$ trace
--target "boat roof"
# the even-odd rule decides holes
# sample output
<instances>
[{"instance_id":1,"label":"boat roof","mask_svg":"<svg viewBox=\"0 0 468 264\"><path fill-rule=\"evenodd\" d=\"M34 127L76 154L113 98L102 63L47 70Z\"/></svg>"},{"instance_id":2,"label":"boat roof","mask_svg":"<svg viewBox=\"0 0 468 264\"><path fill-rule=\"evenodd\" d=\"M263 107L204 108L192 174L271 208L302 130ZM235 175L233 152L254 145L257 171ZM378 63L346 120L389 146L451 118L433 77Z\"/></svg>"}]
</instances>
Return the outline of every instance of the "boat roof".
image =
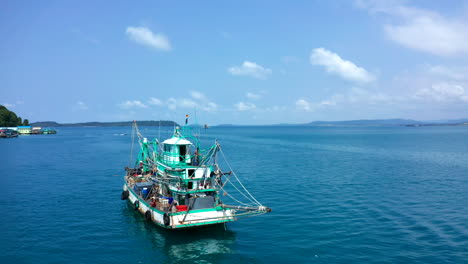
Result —
<instances>
[{"instance_id":1,"label":"boat roof","mask_svg":"<svg viewBox=\"0 0 468 264\"><path fill-rule=\"evenodd\" d=\"M193 144L189 141L185 139L178 137L173 137L169 139L168 139L163 142L163 144L180 145L189 145Z\"/></svg>"}]
</instances>

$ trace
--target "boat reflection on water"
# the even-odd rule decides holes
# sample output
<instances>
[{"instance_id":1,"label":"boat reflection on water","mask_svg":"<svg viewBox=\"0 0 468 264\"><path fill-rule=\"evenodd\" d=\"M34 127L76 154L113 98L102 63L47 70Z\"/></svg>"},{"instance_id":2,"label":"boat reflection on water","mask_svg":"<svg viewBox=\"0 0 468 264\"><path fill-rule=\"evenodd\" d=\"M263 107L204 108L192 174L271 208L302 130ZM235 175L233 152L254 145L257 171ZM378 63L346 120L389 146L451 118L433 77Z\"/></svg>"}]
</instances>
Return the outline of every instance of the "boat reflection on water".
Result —
<instances>
[{"instance_id":1,"label":"boat reflection on water","mask_svg":"<svg viewBox=\"0 0 468 264\"><path fill-rule=\"evenodd\" d=\"M166 240L165 249L169 263L179 263L177 262L194 263L200 262L207 263L219 263L222 259L226 258L226 254L230 254L234 253L233 245L235 244L235 233L231 231L225 231L223 226L218 225L218 226L207 227L203 230L199 229L192 232L188 230L184 232L186 234L177 234L180 232L168 234L170 237Z\"/></svg>"},{"instance_id":2,"label":"boat reflection on water","mask_svg":"<svg viewBox=\"0 0 468 264\"><path fill-rule=\"evenodd\" d=\"M144 258L150 257L151 255L160 257L163 256L164 262L159 258L157 263L217 263L221 262L231 254L236 252L234 248L236 237L236 233L228 229L222 224L187 229L175 230L167 230L159 228L150 222L146 221L131 205L127 204L123 213L127 216L134 214L135 217L125 217L133 223L127 223L131 229L129 233L137 238L140 242L150 246L148 247L155 251L146 253Z\"/></svg>"}]
</instances>

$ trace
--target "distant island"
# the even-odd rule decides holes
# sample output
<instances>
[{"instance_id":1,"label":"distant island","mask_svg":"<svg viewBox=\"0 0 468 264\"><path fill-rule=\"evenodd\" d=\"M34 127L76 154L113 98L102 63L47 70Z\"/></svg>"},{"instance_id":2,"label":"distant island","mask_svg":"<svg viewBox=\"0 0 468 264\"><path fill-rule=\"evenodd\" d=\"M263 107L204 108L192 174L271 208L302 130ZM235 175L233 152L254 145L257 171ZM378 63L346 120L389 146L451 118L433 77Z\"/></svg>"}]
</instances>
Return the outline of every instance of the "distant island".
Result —
<instances>
[{"instance_id":1,"label":"distant island","mask_svg":"<svg viewBox=\"0 0 468 264\"><path fill-rule=\"evenodd\" d=\"M427 126L468 126L468 117L463 119L447 120L421 121L414 120L408 119L373 119L369 120L365 119L361 120L334 121L315 121L307 123L299 124L290 124L286 123L269 125L263 125L266 126L406 126L410 127ZM221 124L217 127L243 126L244 125L232 124Z\"/></svg>"},{"instance_id":2,"label":"distant island","mask_svg":"<svg viewBox=\"0 0 468 264\"><path fill-rule=\"evenodd\" d=\"M301 125L318 126L436 126L459 125L468 125L468 118L464 118L466 119L448 120L422 121L413 120L407 119L386 119L364 120L360 120L338 121L316 121Z\"/></svg>"},{"instance_id":3,"label":"distant island","mask_svg":"<svg viewBox=\"0 0 468 264\"><path fill-rule=\"evenodd\" d=\"M42 121L36 122L31 123L31 126L44 127L121 127L132 126L133 121L112 122L95 122L73 123L65 123L63 124L52 121ZM178 126L177 122L171 121L160 121L136 121L139 127L140 126Z\"/></svg>"}]
</instances>

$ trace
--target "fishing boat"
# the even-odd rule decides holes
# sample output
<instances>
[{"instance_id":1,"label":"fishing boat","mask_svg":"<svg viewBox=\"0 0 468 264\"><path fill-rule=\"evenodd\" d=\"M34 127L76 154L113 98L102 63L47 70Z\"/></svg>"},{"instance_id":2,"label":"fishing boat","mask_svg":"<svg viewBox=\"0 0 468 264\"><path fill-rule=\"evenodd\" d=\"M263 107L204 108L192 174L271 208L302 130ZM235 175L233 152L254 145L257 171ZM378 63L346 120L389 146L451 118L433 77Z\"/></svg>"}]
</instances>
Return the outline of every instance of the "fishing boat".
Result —
<instances>
[{"instance_id":1,"label":"fishing boat","mask_svg":"<svg viewBox=\"0 0 468 264\"><path fill-rule=\"evenodd\" d=\"M18 132L16 130L10 129L6 128L8 129L0 129L0 138L9 138L18 137Z\"/></svg>"},{"instance_id":2,"label":"fishing boat","mask_svg":"<svg viewBox=\"0 0 468 264\"><path fill-rule=\"evenodd\" d=\"M225 158L220 145L217 141L205 149L201 148L199 138L193 135L191 126L175 127L172 137L160 142L157 138L151 141L141 135L136 122L133 122L132 149L134 142L138 141L140 149L135 164L132 168L126 167L125 182L121 196L121 200L127 200L133 208L143 215L146 220L166 229L178 229L220 224L235 221L241 218L259 215L271 212L271 209L258 202L247 189L233 170L223 172L218 162L218 154ZM232 204L225 204L221 198L236 202ZM234 197L233 193L239 193L244 197L241 199Z\"/></svg>"}]
</instances>

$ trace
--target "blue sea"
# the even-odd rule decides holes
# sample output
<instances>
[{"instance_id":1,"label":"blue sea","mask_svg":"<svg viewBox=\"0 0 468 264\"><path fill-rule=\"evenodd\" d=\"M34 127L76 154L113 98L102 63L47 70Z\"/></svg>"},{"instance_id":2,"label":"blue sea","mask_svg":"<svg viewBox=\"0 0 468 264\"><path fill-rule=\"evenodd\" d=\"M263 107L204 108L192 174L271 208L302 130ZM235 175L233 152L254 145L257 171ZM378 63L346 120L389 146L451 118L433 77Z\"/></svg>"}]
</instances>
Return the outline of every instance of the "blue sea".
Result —
<instances>
[{"instance_id":1,"label":"blue sea","mask_svg":"<svg viewBox=\"0 0 468 264\"><path fill-rule=\"evenodd\" d=\"M202 141L212 144L217 138L229 163L251 193L263 204L272 208L272 213L214 227L181 231L165 231L146 221L124 201L120 200L125 166L130 162L131 128L59 128L57 135L34 135L0 140L0 263L285 263L468 263L468 127L272 127L214 127L202 132ZM167 129L141 127L141 132L150 137L167 135Z\"/></svg>"}]
</instances>

